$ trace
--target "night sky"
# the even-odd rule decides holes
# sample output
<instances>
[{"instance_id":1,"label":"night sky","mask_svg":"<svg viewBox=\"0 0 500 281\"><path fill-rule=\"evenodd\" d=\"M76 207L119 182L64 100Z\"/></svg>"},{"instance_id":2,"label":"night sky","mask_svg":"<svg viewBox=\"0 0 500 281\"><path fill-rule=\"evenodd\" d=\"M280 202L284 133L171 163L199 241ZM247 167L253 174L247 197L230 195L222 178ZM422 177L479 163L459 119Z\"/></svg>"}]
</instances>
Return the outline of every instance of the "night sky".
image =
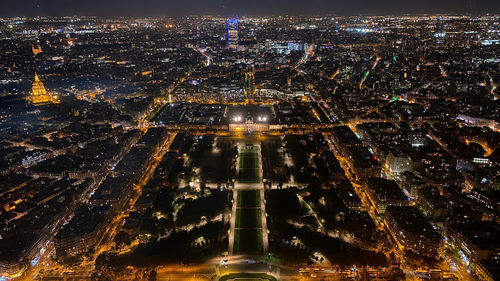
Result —
<instances>
[{"instance_id":1,"label":"night sky","mask_svg":"<svg viewBox=\"0 0 500 281\"><path fill-rule=\"evenodd\" d=\"M341 15L358 14L378 14L383 15L409 13L415 14L430 13L500 13L500 0L244 0L112 0L0 0L0 16L27 15L91 15L114 16L120 15L133 16L178 16L196 14L211 14L229 16L287 14L337 14Z\"/></svg>"}]
</instances>

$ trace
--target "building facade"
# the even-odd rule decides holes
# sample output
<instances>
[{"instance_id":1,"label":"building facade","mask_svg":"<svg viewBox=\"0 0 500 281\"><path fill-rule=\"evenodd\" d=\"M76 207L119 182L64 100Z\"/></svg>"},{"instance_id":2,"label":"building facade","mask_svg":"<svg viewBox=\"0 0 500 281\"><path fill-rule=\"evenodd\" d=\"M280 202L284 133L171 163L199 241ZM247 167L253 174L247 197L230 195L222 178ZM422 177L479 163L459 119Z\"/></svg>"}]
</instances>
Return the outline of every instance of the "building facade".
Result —
<instances>
[{"instance_id":1,"label":"building facade","mask_svg":"<svg viewBox=\"0 0 500 281\"><path fill-rule=\"evenodd\" d=\"M239 49L238 36L239 22L237 18L231 18L227 20L228 38L228 49L231 50L238 51Z\"/></svg>"}]
</instances>

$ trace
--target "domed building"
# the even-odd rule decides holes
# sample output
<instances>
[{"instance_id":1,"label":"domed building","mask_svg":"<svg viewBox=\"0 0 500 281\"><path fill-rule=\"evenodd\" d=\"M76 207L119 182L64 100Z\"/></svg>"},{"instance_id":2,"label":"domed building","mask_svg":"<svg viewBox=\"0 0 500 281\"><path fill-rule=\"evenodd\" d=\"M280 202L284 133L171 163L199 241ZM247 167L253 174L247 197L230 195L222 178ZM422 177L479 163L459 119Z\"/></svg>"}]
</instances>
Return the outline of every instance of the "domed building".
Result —
<instances>
[{"instance_id":1,"label":"domed building","mask_svg":"<svg viewBox=\"0 0 500 281\"><path fill-rule=\"evenodd\" d=\"M36 73L35 76L35 81L33 82L31 94L26 99L35 105L42 105L50 103L60 103L59 98L56 94L51 94L47 92L43 83L39 78L39 77Z\"/></svg>"}]
</instances>

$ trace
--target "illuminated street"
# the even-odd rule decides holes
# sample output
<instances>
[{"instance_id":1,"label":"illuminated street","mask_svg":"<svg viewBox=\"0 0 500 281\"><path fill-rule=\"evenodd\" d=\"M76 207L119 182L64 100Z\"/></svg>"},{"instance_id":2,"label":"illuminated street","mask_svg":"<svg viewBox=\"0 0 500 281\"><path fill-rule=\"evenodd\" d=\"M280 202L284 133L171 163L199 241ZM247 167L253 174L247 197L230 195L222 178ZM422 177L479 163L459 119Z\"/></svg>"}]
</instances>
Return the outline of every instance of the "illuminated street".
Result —
<instances>
[{"instance_id":1,"label":"illuminated street","mask_svg":"<svg viewBox=\"0 0 500 281\"><path fill-rule=\"evenodd\" d=\"M0 281L153 281L182 280L215 281L324 281L329 280L500 281L500 7L497 1L467 0L418 1L246 1L151 0L145 1L38 1L18 0L0 4Z\"/></svg>"}]
</instances>

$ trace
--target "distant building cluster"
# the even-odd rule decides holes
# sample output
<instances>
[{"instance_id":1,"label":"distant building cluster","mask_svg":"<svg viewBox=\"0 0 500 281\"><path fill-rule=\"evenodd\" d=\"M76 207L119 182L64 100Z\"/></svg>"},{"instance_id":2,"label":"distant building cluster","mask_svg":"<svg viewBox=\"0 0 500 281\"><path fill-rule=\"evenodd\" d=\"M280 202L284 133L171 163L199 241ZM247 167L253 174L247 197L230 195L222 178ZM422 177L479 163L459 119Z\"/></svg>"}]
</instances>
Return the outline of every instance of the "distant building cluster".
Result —
<instances>
[{"instance_id":1,"label":"distant building cluster","mask_svg":"<svg viewBox=\"0 0 500 281\"><path fill-rule=\"evenodd\" d=\"M32 277L41 280L80 279L123 279L125 275L152 281L158 265L190 265L217 257L219 274L231 252L249 256L248 263L282 260L298 273L290 278L315 277L336 280L402 280L407 276L429 280L500 280L500 270L500 17L495 15L471 16L273 16L228 18L215 16L116 18L72 16L0 18L0 259L0 280ZM193 277L195 265L173 277L177 279ZM265 266L274 276L280 271L273 261Z\"/></svg>"}]
</instances>

